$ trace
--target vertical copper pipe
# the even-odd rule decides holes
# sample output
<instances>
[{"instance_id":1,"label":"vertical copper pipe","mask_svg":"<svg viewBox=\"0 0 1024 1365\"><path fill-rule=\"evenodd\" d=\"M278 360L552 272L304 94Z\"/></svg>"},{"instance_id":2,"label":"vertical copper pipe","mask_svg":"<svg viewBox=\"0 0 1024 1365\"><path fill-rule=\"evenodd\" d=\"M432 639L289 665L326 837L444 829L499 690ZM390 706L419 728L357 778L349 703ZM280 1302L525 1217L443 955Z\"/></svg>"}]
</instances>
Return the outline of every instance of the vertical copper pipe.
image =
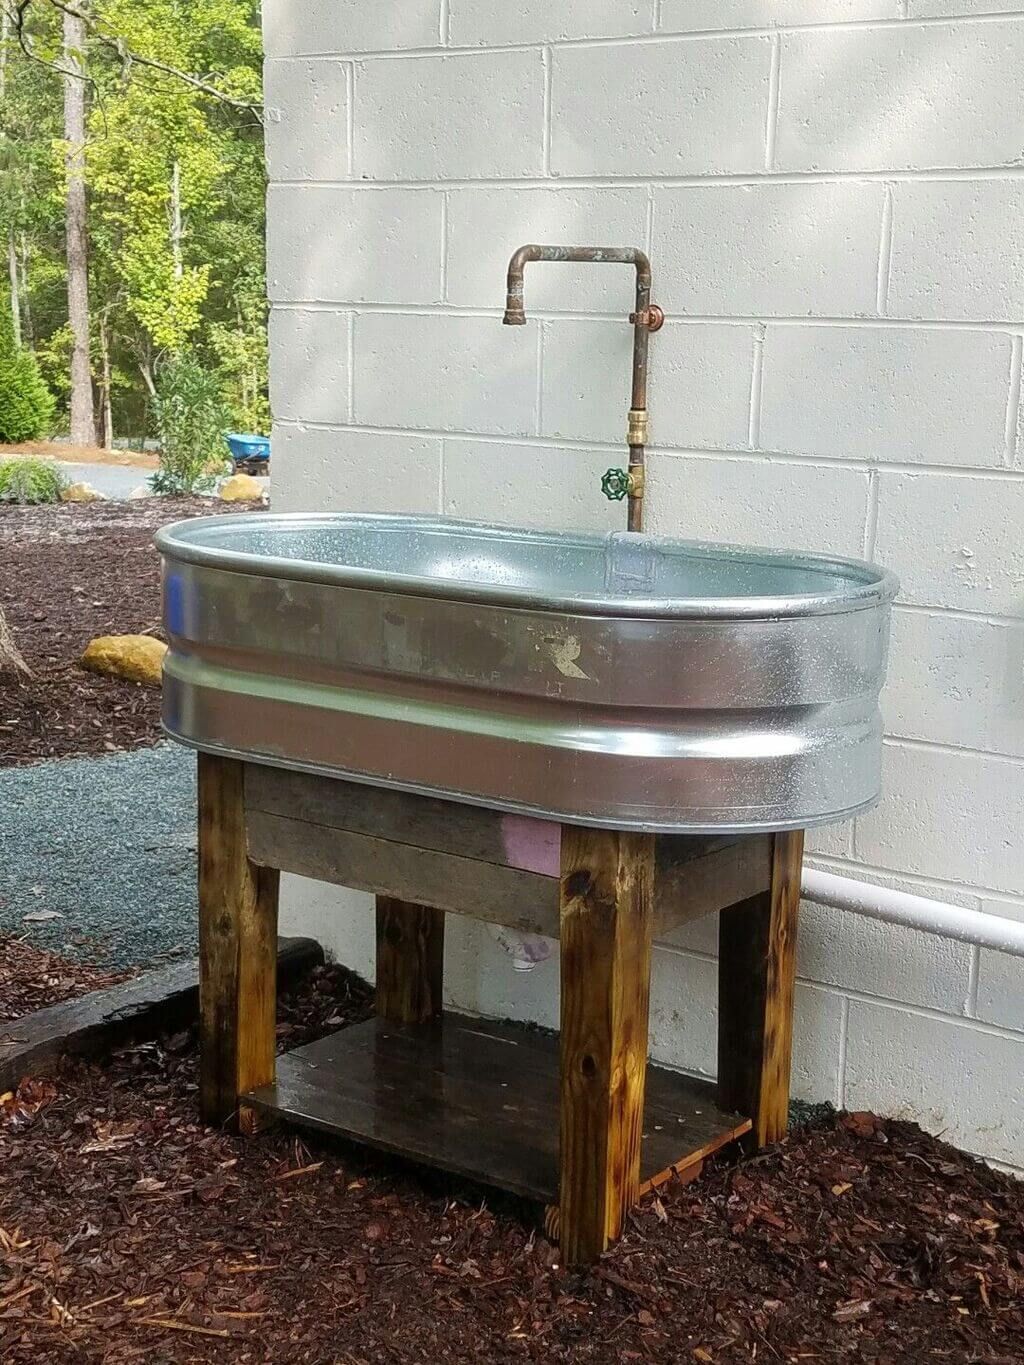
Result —
<instances>
[{"instance_id":1,"label":"vertical copper pipe","mask_svg":"<svg viewBox=\"0 0 1024 1365\"><path fill-rule=\"evenodd\" d=\"M647 429L647 376L650 333L659 330L665 320L662 310L651 303L652 276L650 262L645 253L637 248L609 247L575 247L530 244L519 248L512 257L508 267L506 307L503 320L506 325L525 325L524 276L526 263L537 261L554 261L625 264L634 266L636 273L635 310L629 317L634 329L631 399L628 430L630 490L628 498L627 530L642 531Z\"/></svg>"}]
</instances>

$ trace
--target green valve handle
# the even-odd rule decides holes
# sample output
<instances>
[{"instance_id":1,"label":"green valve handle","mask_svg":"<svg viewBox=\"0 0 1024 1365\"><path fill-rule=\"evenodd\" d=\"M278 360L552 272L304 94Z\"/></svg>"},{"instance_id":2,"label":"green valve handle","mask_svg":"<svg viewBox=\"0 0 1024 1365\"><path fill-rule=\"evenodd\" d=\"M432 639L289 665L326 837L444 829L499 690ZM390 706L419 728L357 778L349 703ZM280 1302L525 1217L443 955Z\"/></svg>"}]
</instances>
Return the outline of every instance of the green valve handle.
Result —
<instances>
[{"instance_id":1,"label":"green valve handle","mask_svg":"<svg viewBox=\"0 0 1024 1365\"><path fill-rule=\"evenodd\" d=\"M606 471L601 480L601 487L604 495L608 500L621 501L631 492L631 476L626 470L619 468L611 468Z\"/></svg>"}]
</instances>

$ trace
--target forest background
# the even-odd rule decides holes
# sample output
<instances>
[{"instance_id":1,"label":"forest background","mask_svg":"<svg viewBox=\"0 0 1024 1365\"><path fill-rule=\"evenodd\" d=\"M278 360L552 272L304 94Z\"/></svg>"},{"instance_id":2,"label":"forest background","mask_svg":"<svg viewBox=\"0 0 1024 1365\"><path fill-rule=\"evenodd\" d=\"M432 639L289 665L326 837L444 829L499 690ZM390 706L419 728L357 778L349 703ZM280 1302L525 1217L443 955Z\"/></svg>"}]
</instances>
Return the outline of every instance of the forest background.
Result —
<instances>
[{"instance_id":1,"label":"forest background","mask_svg":"<svg viewBox=\"0 0 1024 1365\"><path fill-rule=\"evenodd\" d=\"M263 432L268 426L261 47L257 0L0 0L0 248L6 260L2 332L35 358L54 400L49 432L82 444L141 444L157 435L160 388L215 387L225 421L240 431Z\"/></svg>"}]
</instances>

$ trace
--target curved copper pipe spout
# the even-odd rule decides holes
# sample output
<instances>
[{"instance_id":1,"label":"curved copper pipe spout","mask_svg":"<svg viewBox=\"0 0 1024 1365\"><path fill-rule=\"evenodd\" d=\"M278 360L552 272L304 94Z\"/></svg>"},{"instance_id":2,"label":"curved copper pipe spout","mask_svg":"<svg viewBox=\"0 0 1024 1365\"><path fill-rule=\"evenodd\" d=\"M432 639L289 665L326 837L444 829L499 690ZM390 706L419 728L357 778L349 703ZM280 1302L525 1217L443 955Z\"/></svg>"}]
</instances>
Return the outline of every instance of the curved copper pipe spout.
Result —
<instances>
[{"instance_id":1,"label":"curved copper pipe spout","mask_svg":"<svg viewBox=\"0 0 1024 1365\"><path fill-rule=\"evenodd\" d=\"M659 330L664 322L664 312L650 301L652 274L649 258L641 249L632 247L579 247L529 244L521 247L513 254L508 267L506 304L503 320L504 325L525 325L527 319L524 306L524 274L526 264L533 261L632 265L636 272L635 309L628 319L635 329L632 371L632 397L627 436L630 451L628 475L629 491L628 530L642 530L642 506L648 419L647 406L647 371L649 334Z\"/></svg>"}]
</instances>

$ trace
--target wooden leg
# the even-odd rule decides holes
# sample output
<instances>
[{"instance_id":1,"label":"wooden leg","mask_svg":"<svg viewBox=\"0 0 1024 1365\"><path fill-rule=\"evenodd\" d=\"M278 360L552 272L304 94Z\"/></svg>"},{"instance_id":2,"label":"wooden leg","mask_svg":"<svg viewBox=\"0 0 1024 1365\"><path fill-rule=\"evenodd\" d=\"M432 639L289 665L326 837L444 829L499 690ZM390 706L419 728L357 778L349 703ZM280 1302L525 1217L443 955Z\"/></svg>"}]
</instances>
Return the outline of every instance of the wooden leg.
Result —
<instances>
[{"instance_id":1,"label":"wooden leg","mask_svg":"<svg viewBox=\"0 0 1024 1365\"><path fill-rule=\"evenodd\" d=\"M378 895L376 902L376 1006L378 1015L397 1023L424 1023L441 1016L442 1010L445 911Z\"/></svg>"},{"instance_id":2,"label":"wooden leg","mask_svg":"<svg viewBox=\"0 0 1024 1365\"><path fill-rule=\"evenodd\" d=\"M720 926L718 1066L719 1103L753 1119L752 1142L758 1147L778 1140L787 1132L797 932L804 835L800 831L774 835L770 890L721 912Z\"/></svg>"},{"instance_id":3,"label":"wooden leg","mask_svg":"<svg viewBox=\"0 0 1024 1365\"><path fill-rule=\"evenodd\" d=\"M199 754L199 902L200 940L200 1101L203 1120L211 1125L239 1124L246 1129L248 1113L239 1115L238 1094L274 1081L275 1058L278 871L253 865L247 857L244 803L244 764L236 760Z\"/></svg>"},{"instance_id":4,"label":"wooden leg","mask_svg":"<svg viewBox=\"0 0 1024 1365\"><path fill-rule=\"evenodd\" d=\"M647 1058L649 987L653 903L654 837L565 826L562 832L560 920L561 1003L559 1236L566 1264L584 1264L596 1259L621 1232L624 1215L639 1197L641 1143Z\"/></svg>"}]
</instances>

